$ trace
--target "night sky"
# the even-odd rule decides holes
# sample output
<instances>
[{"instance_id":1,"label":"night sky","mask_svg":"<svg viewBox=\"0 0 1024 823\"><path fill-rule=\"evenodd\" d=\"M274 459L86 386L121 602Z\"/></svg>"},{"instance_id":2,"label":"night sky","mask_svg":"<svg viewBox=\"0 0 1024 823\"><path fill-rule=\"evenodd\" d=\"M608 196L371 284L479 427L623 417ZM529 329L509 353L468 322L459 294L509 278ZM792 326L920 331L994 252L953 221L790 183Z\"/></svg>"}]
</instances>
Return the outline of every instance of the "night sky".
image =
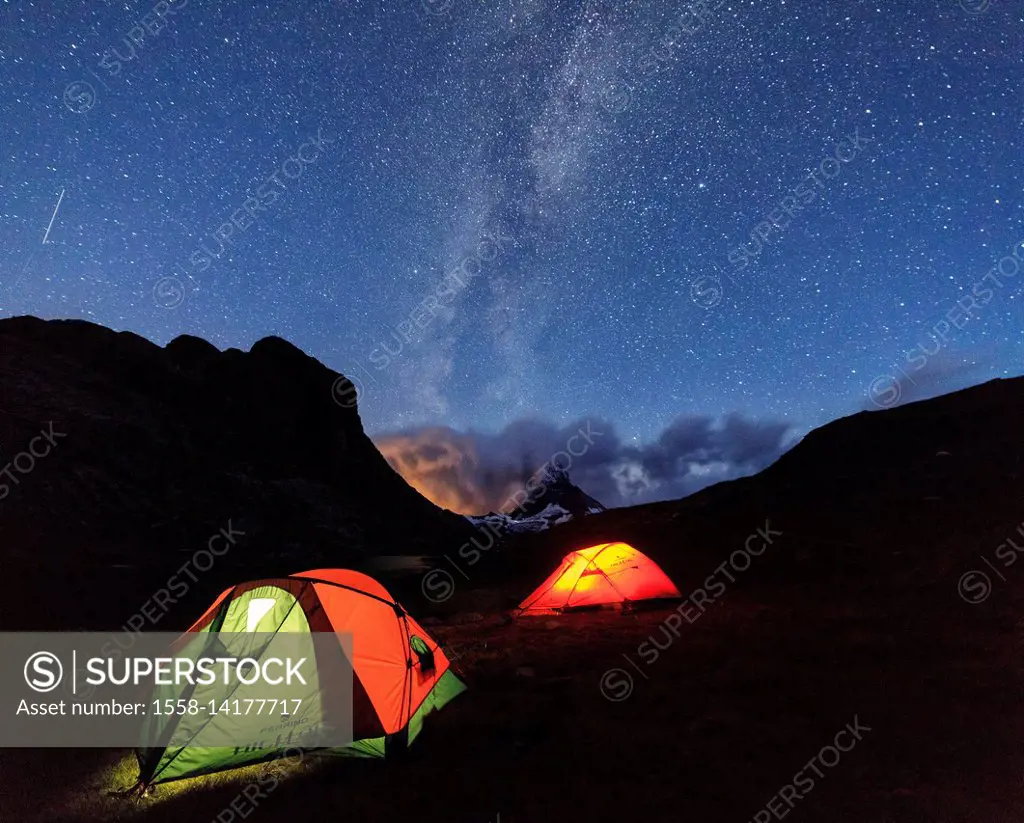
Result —
<instances>
[{"instance_id":1,"label":"night sky","mask_svg":"<svg viewBox=\"0 0 1024 823\"><path fill-rule=\"evenodd\" d=\"M1024 10L1008 0L669 3L433 0L87 3L0 1L0 316L81 317L164 344L183 332L240 349L269 334L282 336L357 382L363 422L376 437L436 425L493 439L517 420L541 421L554 432L583 419L600 419L636 449L695 419L721 440L725 418L802 433L833 418L1024 372L1024 304L1014 251L1024 262Z\"/></svg>"}]
</instances>

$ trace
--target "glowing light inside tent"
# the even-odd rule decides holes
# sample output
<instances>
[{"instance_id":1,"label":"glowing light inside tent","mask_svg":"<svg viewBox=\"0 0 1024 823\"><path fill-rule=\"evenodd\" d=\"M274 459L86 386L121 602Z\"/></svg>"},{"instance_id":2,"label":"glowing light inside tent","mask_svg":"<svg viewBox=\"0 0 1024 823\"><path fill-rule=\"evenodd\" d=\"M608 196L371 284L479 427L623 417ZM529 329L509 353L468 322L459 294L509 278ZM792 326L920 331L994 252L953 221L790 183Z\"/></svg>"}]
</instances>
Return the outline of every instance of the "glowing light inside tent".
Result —
<instances>
[{"instance_id":1,"label":"glowing light inside tent","mask_svg":"<svg viewBox=\"0 0 1024 823\"><path fill-rule=\"evenodd\" d=\"M275 600L271 598L253 598L250 602L247 613L247 632L255 632L260 621L273 609L276 604Z\"/></svg>"}]
</instances>

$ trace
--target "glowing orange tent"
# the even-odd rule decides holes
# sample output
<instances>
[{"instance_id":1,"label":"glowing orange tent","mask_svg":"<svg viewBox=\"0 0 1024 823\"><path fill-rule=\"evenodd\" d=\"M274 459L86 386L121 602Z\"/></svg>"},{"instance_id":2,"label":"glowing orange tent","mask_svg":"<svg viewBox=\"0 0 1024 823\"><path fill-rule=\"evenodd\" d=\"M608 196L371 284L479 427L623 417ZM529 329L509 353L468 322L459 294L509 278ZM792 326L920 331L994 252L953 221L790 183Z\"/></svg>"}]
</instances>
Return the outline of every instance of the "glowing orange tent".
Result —
<instances>
[{"instance_id":1,"label":"glowing orange tent","mask_svg":"<svg viewBox=\"0 0 1024 823\"><path fill-rule=\"evenodd\" d=\"M427 715L441 708L465 689L440 646L380 583L361 573L342 569L319 569L277 578L262 579L239 584L224 591L188 632L349 632L353 637L353 704L354 742L345 748L326 750L339 755L385 758L401 752L419 735ZM155 746L137 751L140 768L139 786L143 786L230 769L287 756L288 749L283 745L270 749L189 746L177 747Z\"/></svg>"},{"instance_id":2,"label":"glowing orange tent","mask_svg":"<svg viewBox=\"0 0 1024 823\"><path fill-rule=\"evenodd\" d=\"M682 597L677 588L656 563L635 548L625 543L618 542L598 545L567 554L558 569L518 606L521 612L530 614L562 612L567 610L601 606L620 607L627 606L635 601Z\"/></svg>"}]
</instances>

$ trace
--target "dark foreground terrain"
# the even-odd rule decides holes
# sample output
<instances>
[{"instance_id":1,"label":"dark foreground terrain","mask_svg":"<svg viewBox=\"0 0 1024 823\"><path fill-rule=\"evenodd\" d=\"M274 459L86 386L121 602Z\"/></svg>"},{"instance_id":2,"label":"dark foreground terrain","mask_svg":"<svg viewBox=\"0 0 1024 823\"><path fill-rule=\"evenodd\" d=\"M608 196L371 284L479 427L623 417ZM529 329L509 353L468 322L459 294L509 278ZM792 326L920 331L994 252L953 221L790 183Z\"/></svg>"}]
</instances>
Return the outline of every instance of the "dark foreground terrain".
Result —
<instances>
[{"instance_id":1,"label":"dark foreground terrain","mask_svg":"<svg viewBox=\"0 0 1024 823\"><path fill-rule=\"evenodd\" d=\"M472 689L433 722L409 762L393 767L377 762L305 762L290 770L268 796L237 800L248 784L267 786L273 766L259 767L218 780L198 780L183 789L165 788L139 806L104 795L134 779L121 751L4 751L0 758L4 820L130 820L163 821L252 820L285 821L312 814L379 820L472 821L593 820L751 820L801 770L815 782L789 813L792 820L873 821L1018 821L1024 810L1021 794L1021 621L1012 616L966 611L947 620L894 630L890 612L794 587L755 599L736 591L692 625L650 666L636 654L637 645L659 630L664 614L574 616L504 625L489 617L434 628L458 657ZM861 740L844 735L839 744L848 749L831 768L819 763L820 779L806 765L848 725L859 725ZM632 694L620 686L627 681L604 674L613 667L632 672ZM643 676L621 657L625 652L643 670ZM836 753L823 753L825 763L834 763Z\"/></svg>"},{"instance_id":2,"label":"dark foreground terrain","mask_svg":"<svg viewBox=\"0 0 1024 823\"><path fill-rule=\"evenodd\" d=\"M1024 815L1024 671L1024 561L1024 451L1020 429L1024 380L995 382L919 404L840 420L814 432L776 464L756 477L717 486L684 500L592 515L542 534L513 537L469 563L459 552L459 527L434 552L437 569L452 575L443 599L416 574L384 580L449 650L471 689L433 719L406 763L317 761L311 755L293 766L270 765L164 788L138 805L105 795L135 780L127 751L0 751L0 820L289 821L302 817L470 822L555 820L872 821L1019 821ZM58 612L17 612L16 628L117 629L183 561L137 544L136 568L116 577L94 552L40 541L50 554L22 555L14 567L46 564L46 583L11 572L12 541L5 538L1 599L64 604ZM660 562L688 598L679 611L581 614L513 620L508 613L570 550L613 539L629 541ZM245 576L287 561L286 573L309 564L240 552L196 582L159 628L183 629L230 575ZM91 604L75 627L59 622L85 597Z\"/></svg>"}]
</instances>

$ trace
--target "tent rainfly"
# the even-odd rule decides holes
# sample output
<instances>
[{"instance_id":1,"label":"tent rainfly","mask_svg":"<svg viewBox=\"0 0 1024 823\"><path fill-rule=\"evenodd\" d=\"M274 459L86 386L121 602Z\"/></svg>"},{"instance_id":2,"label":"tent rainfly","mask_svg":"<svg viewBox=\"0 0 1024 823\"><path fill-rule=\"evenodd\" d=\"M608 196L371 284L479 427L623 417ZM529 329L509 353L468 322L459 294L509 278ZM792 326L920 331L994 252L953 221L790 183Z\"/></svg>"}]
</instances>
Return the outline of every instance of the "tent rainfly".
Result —
<instances>
[{"instance_id":1,"label":"tent rainfly","mask_svg":"<svg viewBox=\"0 0 1024 823\"><path fill-rule=\"evenodd\" d=\"M519 606L520 613L526 615L558 613L577 609L601 607L628 607L639 601L681 598L680 592L656 563L635 548L625 543L618 542L602 544L572 552L565 556L560 566L531 594Z\"/></svg>"},{"instance_id":2,"label":"tent rainfly","mask_svg":"<svg viewBox=\"0 0 1024 823\"><path fill-rule=\"evenodd\" d=\"M242 583L224 591L188 632L304 632L351 633L354 642L352 651L354 742L343 748L325 750L333 754L367 757L384 757L403 752L421 731L425 717L465 690L441 648L380 583L365 575L344 569L320 569L277 578ZM143 748L136 751L140 769L138 790L159 783L246 766L286 756L288 749L244 749L187 745Z\"/></svg>"}]
</instances>

